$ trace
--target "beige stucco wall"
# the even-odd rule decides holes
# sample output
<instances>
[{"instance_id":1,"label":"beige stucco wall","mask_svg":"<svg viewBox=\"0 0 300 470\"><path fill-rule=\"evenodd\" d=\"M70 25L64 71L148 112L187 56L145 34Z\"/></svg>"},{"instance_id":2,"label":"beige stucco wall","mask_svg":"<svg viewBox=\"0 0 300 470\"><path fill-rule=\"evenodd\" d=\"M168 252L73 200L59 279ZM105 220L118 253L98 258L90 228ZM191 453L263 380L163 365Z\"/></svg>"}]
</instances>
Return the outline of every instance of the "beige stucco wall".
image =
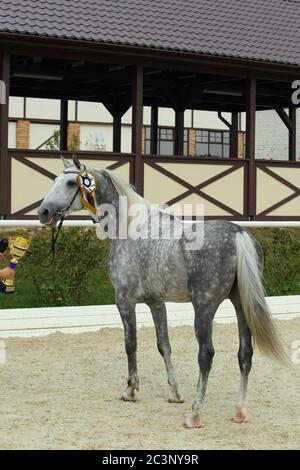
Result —
<instances>
[{"instance_id":1,"label":"beige stucco wall","mask_svg":"<svg viewBox=\"0 0 300 470\"><path fill-rule=\"evenodd\" d=\"M256 211L258 215L262 212L288 197L294 194L294 190L281 183L283 182L278 181L258 168L257 173ZM268 213L268 216L296 216L300 217L300 198L299 196ZM274 167L270 166L269 169L286 180L286 181L291 183L298 188L300 188L300 168Z\"/></svg>"},{"instance_id":2,"label":"beige stucco wall","mask_svg":"<svg viewBox=\"0 0 300 470\"><path fill-rule=\"evenodd\" d=\"M144 168L145 181L144 179L144 196L151 202L159 204L167 203L179 195L183 195L179 202L180 205L187 204L204 204L205 216L230 216L230 212L218 207L217 205L194 193L188 196L184 196L188 189L168 176L161 173L157 170L146 164L145 163ZM244 175L244 168L239 168L230 174L204 187L201 191L209 196L242 214L243 213L244 195L243 185ZM232 165L216 165L202 164L198 162L194 164L176 163L159 163L158 165L167 170L172 174L180 178L194 186L198 185L221 173L227 169L232 167Z\"/></svg>"},{"instance_id":3,"label":"beige stucco wall","mask_svg":"<svg viewBox=\"0 0 300 470\"><path fill-rule=\"evenodd\" d=\"M12 186L12 213L17 212L43 198L53 186L53 180L34 170L16 159L12 158L12 176L11 180ZM36 158L28 158L28 160L57 175L61 173L63 169L61 160L58 158L49 159L43 158ZM105 168L113 164L115 161L107 160L101 160L81 160L83 164L90 166L98 170ZM127 163L114 170L120 176L127 181L129 181L129 163ZM25 214L29 215L36 215L36 209ZM86 215L85 211L77 212L77 215Z\"/></svg>"}]
</instances>

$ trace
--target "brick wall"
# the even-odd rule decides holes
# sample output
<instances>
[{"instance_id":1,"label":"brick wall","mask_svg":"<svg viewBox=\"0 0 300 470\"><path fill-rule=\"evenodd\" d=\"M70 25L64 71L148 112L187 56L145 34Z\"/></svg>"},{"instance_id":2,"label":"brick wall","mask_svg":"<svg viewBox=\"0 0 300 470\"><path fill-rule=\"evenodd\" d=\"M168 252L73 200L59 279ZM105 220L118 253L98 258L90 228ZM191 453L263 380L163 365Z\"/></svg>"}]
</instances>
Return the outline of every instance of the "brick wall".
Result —
<instances>
[{"instance_id":1,"label":"brick wall","mask_svg":"<svg viewBox=\"0 0 300 470\"><path fill-rule=\"evenodd\" d=\"M16 148L21 149L28 149L29 147L30 127L30 121L28 120L18 120L16 123Z\"/></svg>"},{"instance_id":2,"label":"brick wall","mask_svg":"<svg viewBox=\"0 0 300 470\"><path fill-rule=\"evenodd\" d=\"M67 144L68 150L73 151L79 150L80 148L80 124L75 122L69 122L68 125L67 140Z\"/></svg>"},{"instance_id":3,"label":"brick wall","mask_svg":"<svg viewBox=\"0 0 300 470\"><path fill-rule=\"evenodd\" d=\"M189 132L188 140L189 144L188 155L193 156L197 155L196 154L196 131L194 128L190 128L188 132Z\"/></svg>"},{"instance_id":4,"label":"brick wall","mask_svg":"<svg viewBox=\"0 0 300 470\"><path fill-rule=\"evenodd\" d=\"M288 160L288 130L280 118L275 111L260 111L256 113L256 158L262 158L278 160ZM300 161L300 114L298 109L297 111L297 136L296 159Z\"/></svg>"},{"instance_id":5,"label":"brick wall","mask_svg":"<svg viewBox=\"0 0 300 470\"><path fill-rule=\"evenodd\" d=\"M238 135L238 158L244 158L244 134L243 132L239 132Z\"/></svg>"}]
</instances>

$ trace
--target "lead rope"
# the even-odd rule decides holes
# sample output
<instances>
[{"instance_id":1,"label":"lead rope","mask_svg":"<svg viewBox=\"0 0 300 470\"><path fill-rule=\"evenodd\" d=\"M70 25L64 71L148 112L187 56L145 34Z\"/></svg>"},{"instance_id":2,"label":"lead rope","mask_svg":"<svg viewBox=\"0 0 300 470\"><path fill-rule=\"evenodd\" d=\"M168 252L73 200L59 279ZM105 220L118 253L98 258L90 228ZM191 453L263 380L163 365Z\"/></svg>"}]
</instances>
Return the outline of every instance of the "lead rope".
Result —
<instances>
[{"instance_id":1,"label":"lead rope","mask_svg":"<svg viewBox=\"0 0 300 470\"><path fill-rule=\"evenodd\" d=\"M57 240L64 220L64 216L62 216L58 225L57 230L54 226L51 230L51 245L50 249L46 252L46 254L37 258L35 256L34 259L33 264L37 264L42 267L45 268L49 267L54 264L55 256L55 249ZM52 257L48 263L43 263L42 260L46 260L50 255ZM33 251L28 250L25 255L33 255Z\"/></svg>"},{"instance_id":2,"label":"lead rope","mask_svg":"<svg viewBox=\"0 0 300 470\"><path fill-rule=\"evenodd\" d=\"M51 246L48 252L44 256L40 256L35 262L35 264L39 264L40 266L45 268L50 266L51 264L54 265L56 243L63 224L65 218L64 213L66 213L72 205L80 190L80 188L78 188L71 201L67 207L60 212L61 216L59 224L57 228L53 227L52 226L51 233ZM52 258L50 262L46 264L41 262L41 260L43 260L49 257L52 254ZM28 251L27 254L32 254L32 252Z\"/></svg>"},{"instance_id":3,"label":"lead rope","mask_svg":"<svg viewBox=\"0 0 300 470\"><path fill-rule=\"evenodd\" d=\"M56 243L65 218L63 215L60 220L59 224L57 228L53 227L51 233L51 247L52 259L52 263L54 263L55 257L55 253Z\"/></svg>"}]
</instances>

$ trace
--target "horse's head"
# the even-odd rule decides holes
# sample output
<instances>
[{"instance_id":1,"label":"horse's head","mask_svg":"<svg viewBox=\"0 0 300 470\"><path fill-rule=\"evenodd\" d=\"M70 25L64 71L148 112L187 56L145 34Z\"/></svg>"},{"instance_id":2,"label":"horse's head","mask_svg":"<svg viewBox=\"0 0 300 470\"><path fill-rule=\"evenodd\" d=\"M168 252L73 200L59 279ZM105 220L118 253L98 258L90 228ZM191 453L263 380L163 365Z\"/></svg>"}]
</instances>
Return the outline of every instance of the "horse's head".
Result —
<instances>
[{"instance_id":1,"label":"horse's head","mask_svg":"<svg viewBox=\"0 0 300 470\"><path fill-rule=\"evenodd\" d=\"M42 224L54 226L63 214L65 216L83 208L79 195L79 189L77 183L78 174L81 168L80 164L77 158L73 155L73 163L71 163L62 157L62 159L64 166L64 171L55 180L54 185L43 201L38 210L39 219Z\"/></svg>"}]
</instances>

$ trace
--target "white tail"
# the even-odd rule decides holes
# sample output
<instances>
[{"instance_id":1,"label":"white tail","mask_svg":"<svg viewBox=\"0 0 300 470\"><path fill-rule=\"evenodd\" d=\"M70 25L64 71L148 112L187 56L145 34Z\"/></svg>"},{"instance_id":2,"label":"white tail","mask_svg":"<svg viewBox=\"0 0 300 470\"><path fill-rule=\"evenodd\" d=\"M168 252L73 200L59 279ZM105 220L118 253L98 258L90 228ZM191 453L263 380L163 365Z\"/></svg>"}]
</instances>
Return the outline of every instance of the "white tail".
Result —
<instances>
[{"instance_id":1,"label":"white tail","mask_svg":"<svg viewBox=\"0 0 300 470\"><path fill-rule=\"evenodd\" d=\"M238 287L245 318L253 336L255 342L260 350L265 354L284 363L290 362L289 361L281 339L278 333L265 298L265 294L261 280L261 274L259 266L260 263L257 251L253 241L247 232L243 231L236 234L237 264L237 275Z\"/></svg>"}]
</instances>

